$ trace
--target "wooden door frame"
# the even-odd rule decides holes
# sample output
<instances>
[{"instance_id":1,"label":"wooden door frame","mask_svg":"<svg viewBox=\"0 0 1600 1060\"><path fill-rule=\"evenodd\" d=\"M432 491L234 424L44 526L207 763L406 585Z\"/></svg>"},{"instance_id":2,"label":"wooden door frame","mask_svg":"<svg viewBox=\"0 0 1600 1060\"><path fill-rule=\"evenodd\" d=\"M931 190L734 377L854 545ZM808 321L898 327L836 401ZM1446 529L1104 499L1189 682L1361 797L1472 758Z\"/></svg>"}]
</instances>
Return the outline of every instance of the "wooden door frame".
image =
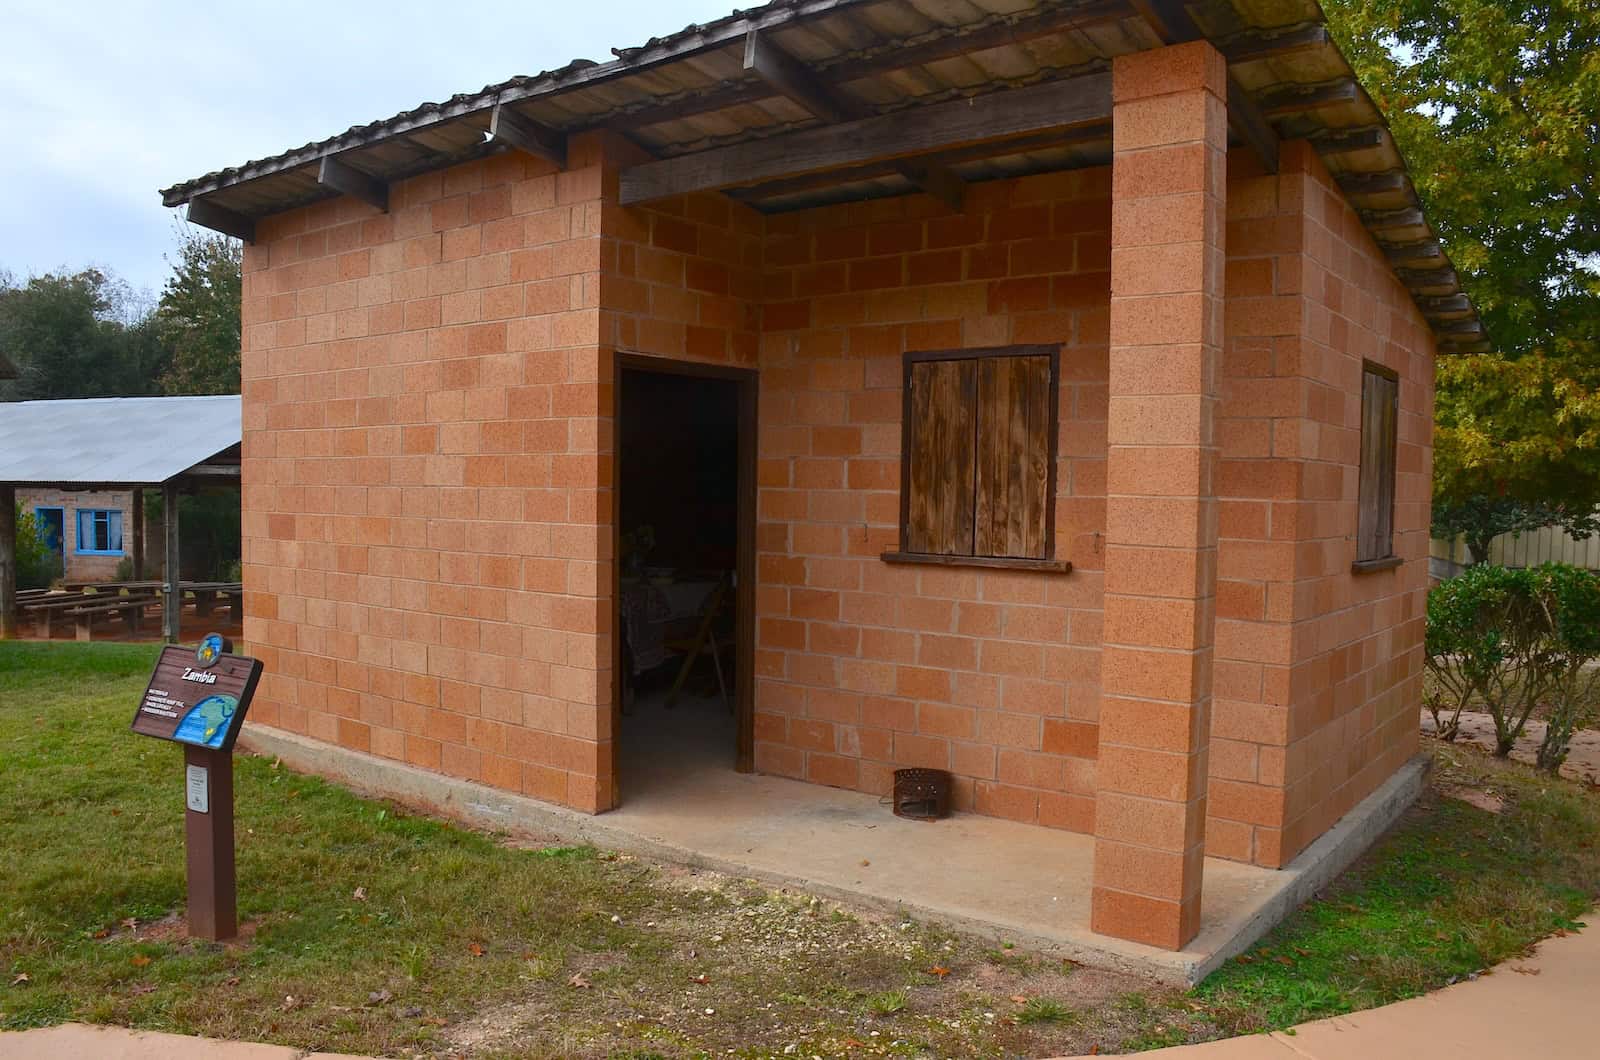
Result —
<instances>
[{"instance_id":1,"label":"wooden door frame","mask_svg":"<svg viewBox=\"0 0 1600 1060\"><path fill-rule=\"evenodd\" d=\"M613 476L611 509L613 562L611 579L612 649L612 808L621 804L622 674L620 595L621 561L620 557L622 481L622 396L624 371L632 370L731 381L736 385L738 410L736 446L738 473L736 512L735 660L736 771L744 773L754 772L753 751L755 621L755 553L758 392L759 375L755 369L691 362L634 353L618 353L614 359L613 386Z\"/></svg>"}]
</instances>

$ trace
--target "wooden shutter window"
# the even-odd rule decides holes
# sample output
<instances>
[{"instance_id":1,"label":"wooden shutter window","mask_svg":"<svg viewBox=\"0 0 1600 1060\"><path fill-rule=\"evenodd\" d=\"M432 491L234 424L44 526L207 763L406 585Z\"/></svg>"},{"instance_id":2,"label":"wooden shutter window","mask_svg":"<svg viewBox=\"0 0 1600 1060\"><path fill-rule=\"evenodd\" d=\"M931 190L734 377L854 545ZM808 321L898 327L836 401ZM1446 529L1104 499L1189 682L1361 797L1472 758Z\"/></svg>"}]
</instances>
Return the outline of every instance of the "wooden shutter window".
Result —
<instances>
[{"instance_id":1,"label":"wooden shutter window","mask_svg":"<svg viewBox=\"0 0 1600 1060\"><path fill-rule=\"evenodd\" d=\"M974 360L921 361L910 365L906 411L908 420L906 461L909 467L904 549L913 553L970 556L974 553L974 419L977 369Z\"/></svg>"},{"instance_id":2,"label":"wooden shutter window","mask_svg":"<svg viewBox=\"0 0 1600 1060\"><path fill-rule=\"evenodd\" d=\"M1395 492L1398 413L1398 379L1386 370L1368 363L1364 368L1362 380L1361 429L1356 566L1379 565L1393 557L1393 519Z\"/></svg>"},{"instance_id":3,"label":"wooden shutter window","mask_svg":"<svg viewBox=\"0 0 1600 1060\"><path fill-rule=\"evenodd\" d=\"M978 362L976 511L974 553L981 556L1044 559L1047 554L1048 493L1052 456L1050 441L1050 412L1053 404L1051 363L1048 356L989 357Z\"/></svg>"},{"instance_id":4,"label":"wooden shutter window","mask_svg":"<svg viewBox=\"0 0 1600 1060\"><path fill-rule=\"evenodd\" d=\"M1072 565L1052 558L1057 404L1057 348L1042 346L1013 347L907 354L903 416L901 551L883 553L885 561L1010 567L1066 573Z\"/></svg>"}]
</instances>

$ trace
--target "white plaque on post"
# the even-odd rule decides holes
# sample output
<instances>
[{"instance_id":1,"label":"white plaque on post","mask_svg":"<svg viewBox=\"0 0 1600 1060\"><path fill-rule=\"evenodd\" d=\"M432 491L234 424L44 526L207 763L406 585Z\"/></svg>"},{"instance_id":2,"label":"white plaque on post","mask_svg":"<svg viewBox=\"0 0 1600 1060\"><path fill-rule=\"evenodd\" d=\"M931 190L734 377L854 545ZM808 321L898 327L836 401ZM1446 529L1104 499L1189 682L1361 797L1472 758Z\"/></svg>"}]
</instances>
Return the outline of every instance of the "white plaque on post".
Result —
<instances>
[{"instance_id":1,"label":"white plaque on post","mask_svg":"<svg viewBox=\"0 0 1600 1060\"><path fill-rule=\"evenodd\" d=\"M204 814L209 812L209 771L205 766L191 765L186 766L186 782L187 808L191 811Z\"/></svg>"}]
</instances>

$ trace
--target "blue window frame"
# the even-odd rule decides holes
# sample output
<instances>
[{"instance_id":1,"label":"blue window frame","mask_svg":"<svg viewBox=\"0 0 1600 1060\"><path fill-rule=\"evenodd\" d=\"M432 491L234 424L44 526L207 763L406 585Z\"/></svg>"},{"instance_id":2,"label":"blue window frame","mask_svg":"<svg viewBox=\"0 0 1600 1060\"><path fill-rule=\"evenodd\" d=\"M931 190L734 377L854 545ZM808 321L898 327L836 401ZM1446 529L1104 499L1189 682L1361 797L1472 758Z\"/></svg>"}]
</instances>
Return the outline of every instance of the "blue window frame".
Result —
<instances>
[{"instance_id":1,"label":"blue window frame","mask_svg":"<svg viewBox=\"0 0 1600 1060\"><path fill-rule=\"evenodd\" d=\"M77 531L76 554L123 555L122 514L121 510L101 510L79 509L77 513Z\"/></svg>"}]
</instances>

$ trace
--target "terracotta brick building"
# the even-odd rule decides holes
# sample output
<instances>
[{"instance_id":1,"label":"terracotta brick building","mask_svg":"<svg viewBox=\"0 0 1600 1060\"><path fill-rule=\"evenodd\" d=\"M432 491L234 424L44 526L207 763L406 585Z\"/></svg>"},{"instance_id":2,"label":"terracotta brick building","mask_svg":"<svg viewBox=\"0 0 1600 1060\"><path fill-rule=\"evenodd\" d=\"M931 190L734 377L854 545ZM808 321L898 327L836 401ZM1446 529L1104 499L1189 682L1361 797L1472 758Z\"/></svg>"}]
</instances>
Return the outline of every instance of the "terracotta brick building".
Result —
<instances>
[{"instance_id":1,"label":"terracotta brick building","mask_svg":"<svg viewBox=\"0 0 1600 1060\"><path fill-rule=\"evenodd\" d=\"M268 667L251 721L594 813L624 800L623 565L619 399L627 372L677 374L737 393L738 510L730 526L737 767L881 794L904 765L950 770L958 809L1095 835L1094 930L1176 948L1198 928L1202 854L1284 866L1415 754L1426 577L1433 363L1439 344L1470 350L1479 326L1419 208L1393 142L1309 3L1167 5L782 1L591 63L519 80L167 190L193 220L246 237L243 358L246 640Z\"/></svg>"}]
</instances>

